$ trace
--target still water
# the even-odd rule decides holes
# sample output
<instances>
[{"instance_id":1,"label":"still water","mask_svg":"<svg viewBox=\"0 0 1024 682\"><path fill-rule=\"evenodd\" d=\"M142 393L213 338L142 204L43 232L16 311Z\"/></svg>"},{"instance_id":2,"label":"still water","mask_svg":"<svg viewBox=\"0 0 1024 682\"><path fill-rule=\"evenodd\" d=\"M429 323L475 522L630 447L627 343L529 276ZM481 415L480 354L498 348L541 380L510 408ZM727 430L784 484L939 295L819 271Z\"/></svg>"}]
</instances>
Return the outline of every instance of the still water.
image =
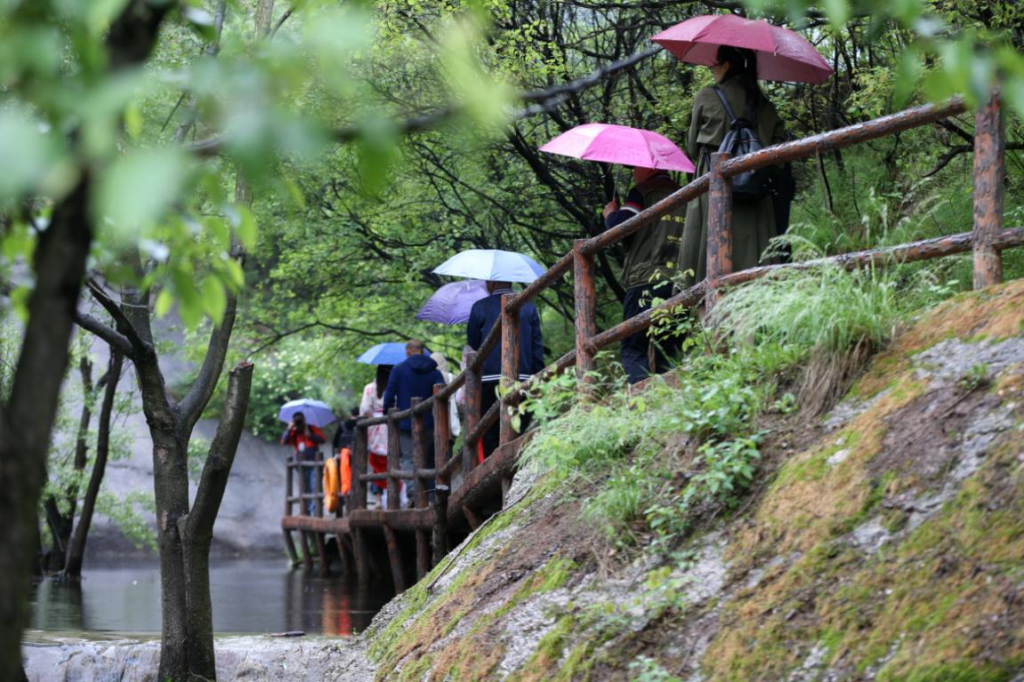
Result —
<instances>
[{"instance_id":1,"label":"still water","mask_svg":"<svg viewBox=\"0 0 1024 682\"><path fill-rule=\"evenodd\" d=\"M211 591L214 627L217 634L272 633L290 631L345 636L362 631L391 595L379 590L359 590L355 583L337 576L321 579L318 574L289 569L288 561L279 559L214 560L211 567ZM158 634L160 630L160 600L158 563L154 560L109 560L87 567L80 583L64 583L47 579L35 586L31 604L30 628L45 637L47 633L108 635L113 634Z\"/></svg>"}]
</instances>

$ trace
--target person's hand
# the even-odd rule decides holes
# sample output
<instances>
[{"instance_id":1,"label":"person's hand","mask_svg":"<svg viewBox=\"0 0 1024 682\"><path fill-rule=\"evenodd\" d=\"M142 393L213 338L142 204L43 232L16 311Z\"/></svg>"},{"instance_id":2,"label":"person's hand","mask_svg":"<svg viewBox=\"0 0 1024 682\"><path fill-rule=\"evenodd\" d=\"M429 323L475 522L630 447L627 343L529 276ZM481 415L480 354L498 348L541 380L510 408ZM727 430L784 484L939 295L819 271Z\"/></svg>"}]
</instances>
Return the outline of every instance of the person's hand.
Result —
<instances>
[{"instance_id":1,"label":"person's hand","mask_svg":"<svg viewBox=\"0 0 1024 682\"><path fill-rule=\"evenodd\" d=\"M610 214L619 210L619 204L617 199L613 199L613 200L607 203L602 212L603 217L607 218Z\"/></svg>"}]
</instances>

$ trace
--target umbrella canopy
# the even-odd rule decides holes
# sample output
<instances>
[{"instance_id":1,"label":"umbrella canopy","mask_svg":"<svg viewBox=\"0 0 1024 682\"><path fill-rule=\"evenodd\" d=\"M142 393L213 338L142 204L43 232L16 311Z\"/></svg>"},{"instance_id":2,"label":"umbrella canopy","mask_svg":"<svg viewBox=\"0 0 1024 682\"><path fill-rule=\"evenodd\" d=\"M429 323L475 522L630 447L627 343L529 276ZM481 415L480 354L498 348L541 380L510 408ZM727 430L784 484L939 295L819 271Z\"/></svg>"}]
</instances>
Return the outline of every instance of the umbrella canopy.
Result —
<instances>
[{"instance_id":1,"label":"umbrella canopy","mask_svg":"<svg viewBox=\"0 0 1024 682\"><path fill-rule=\"evenodd\" d=\"M320 401L308 399L297 399L284 404L280 409L278 419L283 422L289 423L296 412L302 412L307 423L314 426L322 427L332 423L337 419L328 405Z\"/></svg>"},{"instance_id":2,"label":"umbrella canopy","mask_svg":"<svg viewBox=\"0 0 1024 682\"><path fill-rule=\"evenodd\" d=\"M718 46L725 45L753 50L758 55L758 77L763 80L801 82L815 84L824 83L833 73L833 69L821 54L801 35L791 30L776 26L762 20L753 20L730 14L698 16L682 22L650 38L685 62L709 66L715 64Z\"/></svg>"},{"instance_id":3,"label":"umbrella canopy","mask_svg":"<svg viewBox=\"0 0 1024 682\"><path fill-rule=\"evenodd\" d=\"M357 358L357 362L374 365L396 365L406 359L405 342L387 342L377 344L366 351ZM424 353L430 353L425 347Z\"/></svg>"},{"instance_id":4,"label":"umbrella canopy","mask_svg":"<svg viewBox=\"0 0 1024 682\"><path fill-rule=\"evenodd\" d=\"M439 288L426 303L416 316L416 320L434 321L449 325L460 324L468 322L471 310L474 303L488 295L485 283L479 280L464 280L447 284Z\"/></svg>"},{"instance_id":5,"label":"umbrella canopy","mask_svg":"<svg viewBox=\"0 0 1024 682\"><path fill-rule=\"evenodd\" d=\"M694 164L678 146L660 134L646 130L611 124L593 123L578 126L558 136L541 147L540 151L568 156L579 159L612 163L636 167L681 171L691 173L695 170Z\"/></svg>"},{"instance_id":6,"label":"umbrella canopy","mask_svg":"<svg viewBox=\"0 0 1024 682\"><path fill-rule=\"evenodd\" d=\"M471 249L460 253L450 258L432 272L439 274L470 279L528 283L533 281L545 272L545 268L524 254L500 250Z\"/></svg>"}]
</instances>

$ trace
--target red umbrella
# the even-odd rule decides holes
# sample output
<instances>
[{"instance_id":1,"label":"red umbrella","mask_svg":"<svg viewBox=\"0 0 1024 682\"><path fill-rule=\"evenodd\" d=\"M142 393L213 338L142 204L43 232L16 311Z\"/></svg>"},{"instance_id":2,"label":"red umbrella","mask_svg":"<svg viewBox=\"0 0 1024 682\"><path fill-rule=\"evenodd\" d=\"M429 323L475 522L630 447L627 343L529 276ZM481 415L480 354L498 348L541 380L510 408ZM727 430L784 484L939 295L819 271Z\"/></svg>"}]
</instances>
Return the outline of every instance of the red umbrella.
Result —
<instances>
[{"instance_id":1,"label":"red umbrella","mask_svg":"<svg viewBox=\"0 0 1024 682\"><path fill-rule=\"evenodd\" d=\"M756 51L758 58L758 77L763 80L786 81L821 84L835 72L825 59L804 37L793 31L758 20L746 19L734 14L695 16L656 35L651 39L685 62L709 66L715 64L718 46L725 45Z\"/></svg>"}]
</instances>

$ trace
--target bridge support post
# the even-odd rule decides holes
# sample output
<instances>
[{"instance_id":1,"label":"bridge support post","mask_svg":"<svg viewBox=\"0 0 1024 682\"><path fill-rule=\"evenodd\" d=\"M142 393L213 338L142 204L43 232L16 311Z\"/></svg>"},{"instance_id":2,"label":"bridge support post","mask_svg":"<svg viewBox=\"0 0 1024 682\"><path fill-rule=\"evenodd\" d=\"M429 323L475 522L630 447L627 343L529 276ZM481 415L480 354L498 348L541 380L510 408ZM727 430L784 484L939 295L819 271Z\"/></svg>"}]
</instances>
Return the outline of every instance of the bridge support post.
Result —
<instances>
[{"instance_id":1,"label":"bridge support post","mask_svg":"<svg viewBox=\"0 0 1024 682\"><path fill-rule=\"evenodd\" d=\"M383 528L394 584L395 592L400 593L405 591L406 587L400 549L397 536L394 530L385 521Z\"/></svg>"},{"instance_id":2,"label":"bridge support post","mask_svg":"<svg viewBox=\"0 0 1024 682\"><path fill-rule=\"evenodd\" d=\"M387 489L388 495L387 510L400 510L400 483L395 474L399 471L400 445L398 422L394 415L399 410L395 407L388 409L388 424Z\"/></svg>"},{"instance_id":3,"label":"bridge support post","mask_svg":"<svg viewBox=\"0 0 1024 682\"><path fill-rule=\"evenodd\" d=\"M367 483L361 480L361 476L367 473L368 467L367 460L368 438L368 427L356 427L351 465L353 470L352 481L352 487L350 493L350 505L346 505L346 512L350 514L353 509L365 509L367 496Z\"/></svg>"},{"instance_id":4,"label":"bridge support post","mask_svg":"<svg viewBox=\"0 0 1024 682\"><path fill-rule=\"evenodd\" d=\"M467 437L462 453L463 461L462 471L464 477L469 475L476 463L477 443L469 441L468 436L473 433L481 419L482 395L481 375L475 365L478 354L474 351L467 353L466 362L467 363L465 389L465 418L464 431Z\"/></svg>"},{"instance_id":5,"label":"bridge support post","mask_svg":"<svg viewBox=\"0 0 1024 682\"><path fill-rule=\"evenodd\" d=\"M589 393L589 385L595 381L590 375L596 368L594 357L587 349L587 343L596 333L596 294L594 278L595 265L593 255L585 253L582 249L587 240L575 240L573 250L574 275L575 340L576 344L576 368L577 378L584 393Z\"/></svg>"},{"instance_id":6,"label":"bridge support post","mask_svg":"<svg viewBox=\"0 0 1024 682\"><path fill-rule=\"evenodd\" d=\"M294 505L293 501L294 491L294 465L293 458L291 456L286 463L286 491L284 516L288 517L292 515ZM296 549L291 529L283 529L286 549L293 568L297 566L300 561Z\"/></svg>"},{"instance_id":7,"label":"bridge support post","mask_svg":"<svg viewBox=\"0 0 1024 682\"><path fill-rule=\"evenodd\" d=\"M727 152L717 152L710 155L710 169L707 226L707 258L706 275L709 287L706 299L706 310L710 311L717 301L719 294L717 290L719 279L733 271L732 246L732 182L722 174L722 164L731 157Z\"/></svg>"},{"instance_id":8,"label":"bridge support post","mask_svg":"<svg viewBox=\"0 0 1024 682\"><path fill-rule=\"evenodd\" d=\"M519 380L520 335L519 330L519 310L509 312L508 308L515 299L515 294L503 294L501 300L501 362L502 372L501 383L503 396L499 414L500 436L499 445L504 445L514 439L515 433L512 423L512 417L508 408L518 403L517 396L513 395L512 389Z\"/></svg>"},{"instance_id":9,"label":"bridge support post","mask_svg":"<svg viewBox=\"0 0 1024 682\"><path fill-rule=\"evenodd\" d=\"M994 238L1002 230L1005 168L1005 141L1003 117L998 96L994 93L988 102L977 111L974 141L973 194L974 201L973 244L974 265L973 286L975 290L1001 283L1003 279L1001 251L993 245Z\"/></svg>"},{"instance_id":10,"label":"bridge support post","mask_svg":"<svg viewBox=\"0 0 1024 682\"><path fill-rule=\"evenodd\" d=\"M413 414L411 418L412 422L412 448L413 472L416 491L415 498L412 502L416 508L426 508L428 499L425 480L420 477L420 473L426 468L424 445L425 430L423 424L423 414ZM415 396L411 401L411 408L415 409L421 402L421 398Z\"/></svg>"},{"instance_id":11,"label":"bridge support post","mask_svg":"<svg viewBox=\"0 0 1024 682\"><path fill-rule=\"evenodd\" d=\"M432 531L432 564L437 565L448 552L447 515L448 498L450 491L450 476L443 473L448 462L448 455L450 444L450 401L440 397L444 385L438 384L433 387L434 444L436 476L434 507L434 523Z\"/></svg>"},{"instance_id":12,"label":"bridge support post","mask_svg":"<svg viewBox=\"0 0 1024 682\"><path fill-rule=\"evenodd\" d=\"M368 449L368 427L357 426L354 441L352 466L353 470L353 480L351 494L351 508L346 511L351 515L352 510L361 510L366 508L367 490L367 483L359 479L361 475L366 474L368 469L367 455ZM368 552L364 531L358 528L351 528L352 548L359 587L364 587L370 583L370 576Z\"/></svg>"}]
</instances>

